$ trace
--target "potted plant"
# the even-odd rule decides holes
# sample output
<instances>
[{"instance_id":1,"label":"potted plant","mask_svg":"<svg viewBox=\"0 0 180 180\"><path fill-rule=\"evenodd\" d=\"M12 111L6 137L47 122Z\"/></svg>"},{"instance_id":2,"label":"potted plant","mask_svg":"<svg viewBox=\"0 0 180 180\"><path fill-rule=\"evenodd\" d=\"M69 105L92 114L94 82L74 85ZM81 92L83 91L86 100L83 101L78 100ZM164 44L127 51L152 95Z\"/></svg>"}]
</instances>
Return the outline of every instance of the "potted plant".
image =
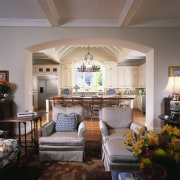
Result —
<instances>
[{"instance_id":1,"label":"potted plant","mask_svg":"<svg viewBox=\"0 0 180 180\"><path fill-rule=\"evenodd\" d=\"M7 97L11 89L11 85L8 81L4 80L0 80L0 99L3 99Z\"/></svg>"},{"instance_id":2,"label":"potted plant","mask_svg":"<svg viewBox=\"0 0 180 180\"><path fill-rule=\"evenodd\" d=\"M130 150L134 155L136 157L140 160L140 170L142 177L146 180L159 180L176 179L180 178L180 143L180 131L177 127L173 127L169 125L164 125L166 126L163 126L160 134L157 134L154 130L139 129L137 134L130 130L125 135L126 138L124 142L128 150Z\"/></svg>"}]
</instances>

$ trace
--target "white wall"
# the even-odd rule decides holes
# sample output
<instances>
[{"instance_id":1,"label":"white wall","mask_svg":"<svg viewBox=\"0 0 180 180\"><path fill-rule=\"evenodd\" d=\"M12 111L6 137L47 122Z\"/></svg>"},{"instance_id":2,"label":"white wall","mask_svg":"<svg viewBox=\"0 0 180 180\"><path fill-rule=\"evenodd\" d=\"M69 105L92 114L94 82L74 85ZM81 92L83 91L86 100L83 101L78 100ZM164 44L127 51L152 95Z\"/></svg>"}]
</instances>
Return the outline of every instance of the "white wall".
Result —
<instances>
[{"instance_id":1,"label":"white wall","mask_svg":"<svg viewBox=\"0 0 180 180\"><path fill-rule=\"evenodd\" d=\"M25 73L27 70L27 66L24 64L27 63L26 50L27 49L33 52L33 51L38 50L39 46L35 47L33 46L38 44L43 43L50 41L57 41L58 44L60 39L62 43L67 39L72 39L71 43L73 43L77 40L85 39L91 44L98 43L99 41L103 42L102 39L106 39L106 43L110 39L109 43L112 43L112 38L116 44L116 40L121 40L122 46L127 47L126 41L137 43L147 46L154 49L154 67L146 67L152 69L152 74L150 74L148 79L148 83L153 83L154 87L154 92L152 87L149 89L149 93L151 93L154 99L149 99L154 105L154 109L147 109L147 113L151 114L153 113L152 117L154 117L154 126L157 127L161 124L158 118L158 115L164 112L163 103L162 104L163 97L168 95L163 93L163 90L167 82L168 78L168 66L180 66L180 49L179 51L180 43L180 32L178 28L173 29L169 28L165 29L159 28L160 29L146 28L73 28L43 28L39 27L35 28L29 27L0 27L0 70L9 70L10 81L17 85L17 89L14 95L14 100L17 105L19 112L25 109L29 103L27 102L25 103L24 97L28 96L28 87L31 88L27 81L25 83ZM32 76L29 76L29 81L31 81ZM134 47L138 50L139 47ZM144 51L148 50L145 47ZM30 95L29 98L30 101Z\"/></svg>"}]
</instances>

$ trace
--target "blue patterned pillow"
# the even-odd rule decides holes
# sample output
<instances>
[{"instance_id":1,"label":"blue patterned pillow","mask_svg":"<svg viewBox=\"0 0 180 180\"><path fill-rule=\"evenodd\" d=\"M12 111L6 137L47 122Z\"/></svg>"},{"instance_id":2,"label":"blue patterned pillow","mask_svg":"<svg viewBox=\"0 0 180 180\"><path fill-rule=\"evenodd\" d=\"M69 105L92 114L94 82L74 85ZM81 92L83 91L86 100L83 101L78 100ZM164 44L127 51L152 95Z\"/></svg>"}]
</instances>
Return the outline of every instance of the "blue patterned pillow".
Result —
<instances>
[{"instance_id":1,"label":"blue patterned pillow","mask_svg":"<svg viewBox=\"0 0 180 180\"><path fill-rule=\"evenodd\" d=\"M72 131L76 131L77 129L77 117L75 113L72 113L68 115L62 113L58 113L56 124L55 129L58 132L63 132Z\"/></svg>"}]
</instances>

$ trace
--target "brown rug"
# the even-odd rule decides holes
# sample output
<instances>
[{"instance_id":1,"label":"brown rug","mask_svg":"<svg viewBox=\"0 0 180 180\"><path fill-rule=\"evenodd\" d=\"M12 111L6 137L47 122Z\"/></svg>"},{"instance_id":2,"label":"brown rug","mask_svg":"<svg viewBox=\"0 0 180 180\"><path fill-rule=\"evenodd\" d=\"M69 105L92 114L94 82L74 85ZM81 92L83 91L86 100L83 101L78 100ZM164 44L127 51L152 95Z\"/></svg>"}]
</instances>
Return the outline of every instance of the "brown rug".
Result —
<instances>
[{"instance_id":1,"label":"brown rug","mask_svg":"<svg viewBox=\"0 0 180 180\"><path fill-rule=\"evenodd\" d=\"M33 150L35 149L29 148L28 149L28 153L21 158L18 167L14 167L7 173L3 176L7 179L29 180L97 180L95 179L100 180L100 179L107 180L111 180L112 178L110 173L105 171L103 163L101 159L101 145L99 141L87 140L85 149L86 157L86 161L84 162L44 162L40 163L38 159L38 153Z\"/></svg>"}]
</instances>

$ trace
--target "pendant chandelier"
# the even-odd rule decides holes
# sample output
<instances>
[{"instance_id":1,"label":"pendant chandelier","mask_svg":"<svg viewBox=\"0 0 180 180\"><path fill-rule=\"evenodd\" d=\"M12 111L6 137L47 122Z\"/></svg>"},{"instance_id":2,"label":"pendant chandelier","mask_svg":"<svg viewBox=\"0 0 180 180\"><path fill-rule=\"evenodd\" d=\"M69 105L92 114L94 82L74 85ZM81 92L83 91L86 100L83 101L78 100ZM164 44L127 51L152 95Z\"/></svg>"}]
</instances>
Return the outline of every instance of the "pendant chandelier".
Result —
<instances>
[{"instance_id":1,"label":"pendant chandelier","mask_svg":"<svg viewBox=\"0 0 180 180\"><path fill-rule=\"evenodd\" d=\"M88 51L86 55L84 57L84 61L81 65L81 66L77 68L77 71L80 72L99 72L100 70L100 66L95 64L95 62L93 62L93 56L89 51L89 43L88 46Z\"/></svg>"}]
</instances>

